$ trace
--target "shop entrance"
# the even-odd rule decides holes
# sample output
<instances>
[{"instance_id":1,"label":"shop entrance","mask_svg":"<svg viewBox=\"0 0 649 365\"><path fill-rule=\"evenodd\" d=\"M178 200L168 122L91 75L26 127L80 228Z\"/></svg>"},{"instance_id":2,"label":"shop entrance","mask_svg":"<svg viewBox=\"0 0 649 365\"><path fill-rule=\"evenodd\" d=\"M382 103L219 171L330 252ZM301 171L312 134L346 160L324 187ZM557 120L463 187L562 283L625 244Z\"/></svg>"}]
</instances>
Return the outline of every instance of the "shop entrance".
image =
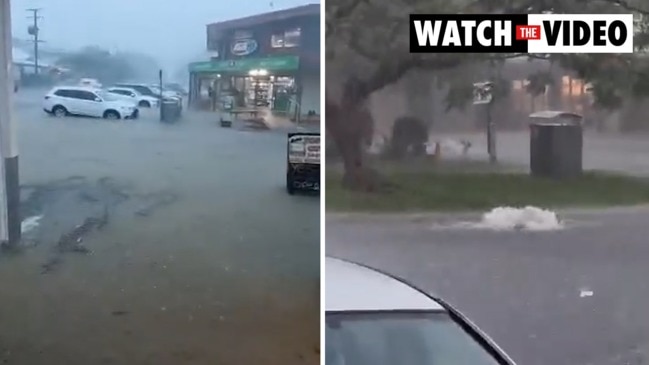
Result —
<instances>
[{"instance_id":1,"label":"shop entrance","mask_svg":"<svg viewBox=\"0 0 649 365\"><path fill-rule=\"evenodd\" d=\"M221 109L226 105L232 108L251 108L266 109L273 113L289 115L297 111L299 98L298 91L299 79L295 80L299 70L299 58L295 56L279 56L255 59L227 60L194 63L190 65L190 73L195 76L191 79L195 89L191 96L195 97L193 105L201 105L200 99L212 100L204 104L211 104L217 109Z\"/></svg>"},{"instance_id":2,"label":"shop entrance","mask_svg":"<svg viewBox=\"0 0 649 365\"><path fill-rule=\"evenodd\" d=\"M277 76L251 71L250 75L246 77L233 77L233 91L237 94L241 94L239 102L239 106L248 107L268 107L271 111L281 113L288 113L295 105L296 94L295 77L287 76Z\"/></svg>"}]
</instances>

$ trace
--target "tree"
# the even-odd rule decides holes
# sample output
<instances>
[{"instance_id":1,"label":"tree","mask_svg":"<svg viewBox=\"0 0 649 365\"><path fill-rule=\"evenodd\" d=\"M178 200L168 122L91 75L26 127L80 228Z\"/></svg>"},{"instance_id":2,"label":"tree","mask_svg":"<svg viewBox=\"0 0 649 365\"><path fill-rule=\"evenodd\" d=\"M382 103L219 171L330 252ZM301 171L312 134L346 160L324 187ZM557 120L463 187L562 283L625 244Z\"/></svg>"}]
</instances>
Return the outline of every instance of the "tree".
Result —
<instances>
[{"instance_id":1,"label":"tree","mask_svg":"<svg viewBox=\"0 0 649 365\"><path fill-rule=\"evenodd\" d=\"M345 163L345 177L350 188L369 190L376 188L368 176L374 175L364 162L360 129L367 127L359 125L353 117L373 93L400 80L405 74L414 69L435 70L439 75L463 67L490 65L497 66L509 59L524 57L543 60L576 72L582 79L592 84L596 104L602 108L612 109L619 108L626 97L642 97L649 94L649 61L642 55L573 54L543 55L504 54L409 54L408 15L412 13L539 13L550 11L557 13L634 13L644 15L644 20L639 21L635 44L638 50L645 50L649 42L649 7L644 0L394 0L328 0L326 8L326 56L327 62L326 129L338 146L344 160L355 163ZM455 78L441 77L439 81L446 84L448 107L452 108L463 107L472 95L467 91L471 86L466 79L459 82ZM528 91L533 94L540 92L551 79L538 73L529 77Z\"/></svg>"},{"instance_id":2,"label":"tree","mask_svg":"<svg viewBox=\"0 0 649 365\"><path fill-rule=\"evenodd\" d=\"M125 60L131 70L131 76L140 80L146 81L158 79L158 73L161 68L161 66L154 57L138 52L118 52L113 55L117 58Z\"/></svg>"},{"instance_id":3,"label":"tree","mask_svg":"<svg viewBox=\"0 0 649 365\"><path fill-rule=\"evenodd\" d=\"M57 64L68 68L81 77L95 78L104 83L110 83L126 79L134 76L133 68L129 63L127 58L114 55L108 51L95 46L89 46L83 48L77 52L68 54L60 58L57 62Z\"/></svg>"}]
</instances>

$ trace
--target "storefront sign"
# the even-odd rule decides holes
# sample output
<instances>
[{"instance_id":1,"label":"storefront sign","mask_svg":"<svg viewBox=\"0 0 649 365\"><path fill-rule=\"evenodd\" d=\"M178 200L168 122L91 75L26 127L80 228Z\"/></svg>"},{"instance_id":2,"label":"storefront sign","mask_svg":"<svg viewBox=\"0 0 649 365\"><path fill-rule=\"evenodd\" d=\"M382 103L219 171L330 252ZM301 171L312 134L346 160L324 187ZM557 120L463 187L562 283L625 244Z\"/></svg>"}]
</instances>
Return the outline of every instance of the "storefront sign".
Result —
<instances>
[{"instance_id":1,"label":"storefront sign","mask_svg":"<svg viewBox=\"0 0 649 365\"><path fill-rule=\"evenodd\" d=\"M256 40L252 39L240 39L242 40L237 40L232 43L231 49L231 53L236 56L246 56L251 54L255 52L258 48L258 44Z\"/></svg>"},{"instance_id":2,"label":"storefront sign","mask_svg":"<svg viewBox=\"0 0 649 365\"><path fill-rule=\"evenodd\" d=\"M228 60L200 62L191 63L189 66L189 71L195 73L241 73L247 75L250 70L257 70L262 69L270 72L285 71L296 71L299 67L299 56L277 56L279 57L255 58L251 58L232 60Z\"/></svg>"}]
</instances>

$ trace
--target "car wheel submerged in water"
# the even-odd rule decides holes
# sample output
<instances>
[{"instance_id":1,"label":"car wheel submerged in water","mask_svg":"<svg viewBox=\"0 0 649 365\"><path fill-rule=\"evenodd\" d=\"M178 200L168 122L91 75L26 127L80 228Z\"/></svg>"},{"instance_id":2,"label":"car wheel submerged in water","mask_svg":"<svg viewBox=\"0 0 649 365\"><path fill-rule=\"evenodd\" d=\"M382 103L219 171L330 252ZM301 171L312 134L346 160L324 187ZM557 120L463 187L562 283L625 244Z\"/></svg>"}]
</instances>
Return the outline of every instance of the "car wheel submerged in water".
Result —
<instances>
[{"instance_id":1,"label":"car wheel submerged in water","mask_svg":"<svg viewBox=\"0 0 649 365\"><path fill-rule=\"evenodd\" d=\"M144 101L140 101L138 104L139 107L148 108L152 107L151 106L151 105L148 101L142 100Z\"/></svg>"},{"instance_id":2,"label":"car wheel submerged in water","mask_svg":"<svg viewBox=\"0 0 649 365\"><path fill-rule=\"evenodd\" d=\"M68 115L68 112L66 108L62 106L58 105L52 109L52 115L59 118L64 117Z\"/></svg>"},{"instance_id":3,"label":"car wheel submerged in water","mask_svg":"<svg viewBox=\"0 0 649 365\"><path fill-rule=\"evenodd\" d=\"M116 111L110 110L109 110L104 113L104 118L110 120L115 120L120 119L120 115Z\"/></svg>"}]
</instances>

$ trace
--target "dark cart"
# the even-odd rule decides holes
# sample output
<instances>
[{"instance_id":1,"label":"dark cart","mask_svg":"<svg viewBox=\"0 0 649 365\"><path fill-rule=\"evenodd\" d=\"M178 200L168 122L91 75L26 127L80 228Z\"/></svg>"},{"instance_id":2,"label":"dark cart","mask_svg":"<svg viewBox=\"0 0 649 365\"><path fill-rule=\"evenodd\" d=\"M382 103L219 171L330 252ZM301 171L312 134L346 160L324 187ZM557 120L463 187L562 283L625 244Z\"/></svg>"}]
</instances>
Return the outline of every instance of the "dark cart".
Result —
<instances>
[{"instance_id":1,"label":"dark cart","mask_svg":"<svg viewBox=\"0 0 649 365\"><path fill-rule=\"evenodd\" d=\"M321 140L320 133L304 133L289 133L287 143L287 159L286 188L288 193L292 195L297 191L320 191L320 160Z\"/></svg>"}]
</instances>

